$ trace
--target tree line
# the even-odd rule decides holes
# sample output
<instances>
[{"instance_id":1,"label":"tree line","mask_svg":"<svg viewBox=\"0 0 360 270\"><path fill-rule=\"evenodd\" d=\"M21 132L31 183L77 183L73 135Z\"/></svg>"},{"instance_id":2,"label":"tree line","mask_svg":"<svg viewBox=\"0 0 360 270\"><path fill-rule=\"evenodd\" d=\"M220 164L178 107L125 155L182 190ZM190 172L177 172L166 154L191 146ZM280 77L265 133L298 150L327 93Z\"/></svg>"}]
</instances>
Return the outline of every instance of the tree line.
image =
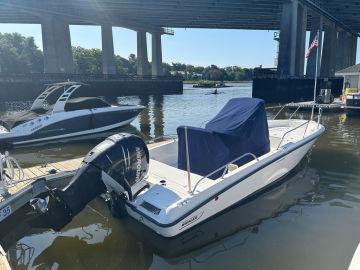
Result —
<instances>
[{"instance_id":1,"label":"tree line","mask_svg":"<svg viewBox=\"0 0 360 270\"><path fill-rule=\"evenodd\" d=\"M9 73L43 73L43 68L44 58L43 53L36 45L33 37L25 37L18 33L0 33L0 72ZM181 76L186 80L239 81L247 81L252 79L253 75L253 69L234 66L222 68L213 65L205 67L189 65L180 63L163 63L162 67L164 75L172 75ZM75 72L79 74L102 74L102 51L99 49L87 49L80 47L72 47ZM116 73L122 75L131 75L136 74L137 66L137 60L135 54L131 54L127 59L117 55L115 57ZM147 67L149 75L151 71L150 62Z\"/></svg>"}]
</instances>

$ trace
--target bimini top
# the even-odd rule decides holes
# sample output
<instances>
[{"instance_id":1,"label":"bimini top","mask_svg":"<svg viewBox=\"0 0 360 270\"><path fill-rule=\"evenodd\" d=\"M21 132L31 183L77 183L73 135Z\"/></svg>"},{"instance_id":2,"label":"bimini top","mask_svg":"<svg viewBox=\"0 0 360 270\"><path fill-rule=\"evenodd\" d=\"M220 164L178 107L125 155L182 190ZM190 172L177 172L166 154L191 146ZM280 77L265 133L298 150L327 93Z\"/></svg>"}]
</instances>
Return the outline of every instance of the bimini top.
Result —
<instances>
[{"instance_id":1,"label":"bimini top","mask_svg":"<svg viewBox=\"0 0 360 270\"><path fill-rule=\"evenodd\" d=\"M247 153L251 153L258 157L270 151L269 133L264 101L259 99L249 98L236 98L230 100L216 116L206 124L205 129L201 128L187 127L179 127L177 131L179 139L178 168L187 170L186 155L186 141L185 137L187 132L189 148L190 171L197 174L205 176L239 157ZM235 162L239 166L247 162L252 159L247 157ZM216 178L219 176L215 174L212 178Z\"/></svg>"}]
</instances>

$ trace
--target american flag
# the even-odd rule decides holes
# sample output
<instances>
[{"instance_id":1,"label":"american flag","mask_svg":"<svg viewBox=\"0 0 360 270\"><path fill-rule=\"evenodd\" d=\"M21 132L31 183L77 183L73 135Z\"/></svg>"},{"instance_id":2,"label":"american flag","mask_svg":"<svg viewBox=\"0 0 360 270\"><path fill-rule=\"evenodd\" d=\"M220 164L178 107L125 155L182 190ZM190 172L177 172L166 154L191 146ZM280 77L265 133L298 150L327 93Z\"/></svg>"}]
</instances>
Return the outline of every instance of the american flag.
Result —
<instances>
[{"instance_id":1,"label":"american flag","mask_svg":"<svg viewBox=\"0 0 360 270\"><path fill-rule=\"evenodd\" d=\"M307 54L306 52L306 57L307 59L310 55L313 49L318 47L318 34L317 34L311 44L309 48L308 49Z\"/></svg>"}]
</instances>

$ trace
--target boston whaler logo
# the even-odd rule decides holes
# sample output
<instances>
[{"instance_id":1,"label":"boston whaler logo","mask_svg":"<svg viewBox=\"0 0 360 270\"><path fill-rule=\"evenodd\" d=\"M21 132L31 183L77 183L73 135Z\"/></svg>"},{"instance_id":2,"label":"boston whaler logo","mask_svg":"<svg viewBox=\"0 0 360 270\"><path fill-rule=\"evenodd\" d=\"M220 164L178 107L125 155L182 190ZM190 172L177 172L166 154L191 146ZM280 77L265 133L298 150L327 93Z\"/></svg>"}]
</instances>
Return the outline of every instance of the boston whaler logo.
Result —
<instances>
[{"instance_id":1,"label":"boston whaler logo","mask_svg":"<svg viewBox=\"0 0 360 270\"><path fill-rule=\"evenodd\" d=\"M141 163L142 163L141 153L141 149L139 147L135 147L136 153L136 177L135 182L138 182L140 180L142 169Z\"/></svg>"},{"instance_id":2,"label":"boston whaler logo","mask_svg":"<svg viewBox=\"0 0 360 270\"><path fill-rule=\"evenodd\" d=\"M204 211L202 211L202 212L193 216L182 222L180 230L186 227L194 222L200 218L201 218L202 214L203 216Z\"/></svg>"}]
</instances>

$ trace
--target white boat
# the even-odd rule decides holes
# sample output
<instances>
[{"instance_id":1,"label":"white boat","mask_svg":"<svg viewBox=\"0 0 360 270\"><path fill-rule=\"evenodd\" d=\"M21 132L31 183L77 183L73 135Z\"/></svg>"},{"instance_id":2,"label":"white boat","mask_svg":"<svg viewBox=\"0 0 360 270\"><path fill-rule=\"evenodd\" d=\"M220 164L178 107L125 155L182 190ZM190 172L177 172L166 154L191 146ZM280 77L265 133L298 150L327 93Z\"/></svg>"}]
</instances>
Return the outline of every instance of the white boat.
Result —
<instances>
[{"instance_id":1,"label":"white boat","mask_svg":"<svg viewBox=\"0 0 360 270\"><path fill-rule=\"evenodd\" d=\"M102 132L120 127L131 123L145 107L138 105L111 105L101 98L93 97L78 97L74 98L85 84L77 82L64 82L47 85L46 89L35 99L29 111L20 112L7 116L3 116L0 120L0 144L21 145L19 144L33 143L66 138Z\"/></svg>"},{"instance_id":2,"label":"white boat","mask_svg":"<svg viewBox=\"0 0 360 270\"><path fill-rule=\"evenodd\" d=\"M106 192L107 201L113 213L119 216L127 214L164 237L172 237L180 234L224 211L235 204L244 204L271 188L295 168L312 147L316 140L325 130L319 121L290 119L284 120L267 120L264 104L263 100L247 98L231 99L214 119L209 122L205 128L178 127L178 138L161 144L149 150L141 139L135 135L123 134L111 136L92 150L85 158L81 167L69 186L62 190L51 191L51 196L64 207L63 214L70 218L77 214L96 195ZM48 219L54 214L49 206Z\"/></svg>"},{"instance_id":3,"label":"white boat","mask_svg":"<svg viewBox=\"0 0 360 270\"><path fill-rule=\"evenodd\" d=\"M352 258L350 265L349 264L348 270L356 270L360 269L360 245L359 243Z\"/></svg>"}]
</instances>

